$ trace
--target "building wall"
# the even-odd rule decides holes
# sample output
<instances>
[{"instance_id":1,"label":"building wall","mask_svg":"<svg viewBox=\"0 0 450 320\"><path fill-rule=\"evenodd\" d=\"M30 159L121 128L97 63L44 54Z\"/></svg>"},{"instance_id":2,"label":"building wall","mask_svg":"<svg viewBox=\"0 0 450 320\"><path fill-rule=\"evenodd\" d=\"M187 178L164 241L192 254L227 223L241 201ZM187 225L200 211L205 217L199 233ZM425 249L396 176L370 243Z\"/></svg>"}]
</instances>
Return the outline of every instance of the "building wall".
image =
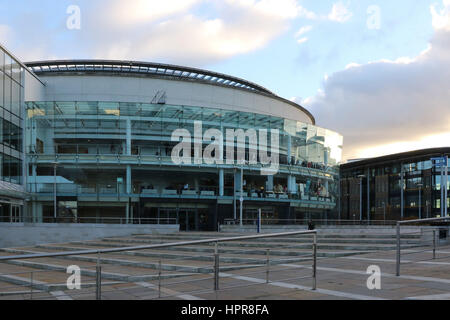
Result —
<instances>
[{"instance_id":1,"label":"building wall","mask_svg":"<svg viewBox=\"0 0 450 320\"><path fill-rule=\"evenodd\" d=\"M236 88L230 88L207 84L186 81L168 80L142 77L120 76L97 76L93 75L81 76L66 75L62 76L50 75L52 76L41 75L40 77L46 84L45 96L41 100L31 99L26 101L105 101L150 103L159 91L166 91L166 104L217 108L221 108L229 110L258 113L266 115L277 116L306 123L312 125L312 120L300 109L288 103L272 97Z\"/></svg>"},{"instance_id":2,"label":"building wall","mask_svg":"<svg viewBox=\"0 0 450 320\"><path fill-rule=\"evenodd\" d=\"M365 160L341 165L341 206L343 219L359 220L360 214L360 200L362 196L362 212L363 220L394 220L407 219L430 218L442 215L441 210L441 188L441 174L440 169L435 168L431 159L445 155L450 156L450 148L440 148L436 149L421 150L400 154ZM364 175L362 193L359 186L360 175ZM447 183L448 196L450 196L450 179ZM447 197L447 204L450 205L450 197Z\"/></svg>"}]
</instances>

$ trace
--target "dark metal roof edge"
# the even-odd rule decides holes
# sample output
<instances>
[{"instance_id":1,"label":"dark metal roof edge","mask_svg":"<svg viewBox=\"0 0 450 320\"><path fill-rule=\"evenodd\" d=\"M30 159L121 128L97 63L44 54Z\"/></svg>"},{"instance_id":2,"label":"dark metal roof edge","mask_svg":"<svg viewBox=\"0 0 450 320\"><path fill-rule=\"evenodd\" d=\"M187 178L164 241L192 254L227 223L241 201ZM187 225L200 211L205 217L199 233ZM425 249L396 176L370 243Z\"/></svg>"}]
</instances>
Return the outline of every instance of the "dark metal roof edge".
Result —
<instances>
[{"instance_id":1,"label":"dark metal roof edge","mask_svg":"<svg viewBox=\"0 0 450 320\"><path fill-rule=\"evenodd\" d=\"M349 163L342 164L340 169L347 169L365 167L369 166L380 165L394 161L399 160L405 161L410 160L416 158L428 156L431 158L440 156L444 154L450 155L450 147L443 147L439 148L434 148L415 150L401 153L393 154L362 160Z\"/></svg>"},{"instance_id":2,"label":"dark metal roof edge","mask_svg":"<svg viewBox=\"0 0 450 320\"><path fill-rule=\"evenodd\" d=\"M89 64L108 65L115 65L159 68L172 69L185 72L204 74L208 76L217 77L247 85L254 90L250 90L245 88L226 85L217 82L209 81L204 81L202 82L236 89L240 89L252 91L272 97L297 108L304 113L310 118L312 125L316 125L316 120L312 113L302 106L290 100L280 97L269 90L252 82L237 77L202 69L190 67L186 67L177 65L146 62L136 61L114 60L82 59L75 60L50 60L26 62L24 64L29 68L53 65ZM37 72L44 74L71 73L69 72L76 73L77 71L48 70L48 71ZM201 83L201 79L185 79L188 80L197 81ZM178 79L183 80L183 77L178 77ZM89 71L92 72L100 72L98 71ZM137 73L129 73L134 75ZM125 71L124 74L128 74Z\"/></svg>"}]
</instances>

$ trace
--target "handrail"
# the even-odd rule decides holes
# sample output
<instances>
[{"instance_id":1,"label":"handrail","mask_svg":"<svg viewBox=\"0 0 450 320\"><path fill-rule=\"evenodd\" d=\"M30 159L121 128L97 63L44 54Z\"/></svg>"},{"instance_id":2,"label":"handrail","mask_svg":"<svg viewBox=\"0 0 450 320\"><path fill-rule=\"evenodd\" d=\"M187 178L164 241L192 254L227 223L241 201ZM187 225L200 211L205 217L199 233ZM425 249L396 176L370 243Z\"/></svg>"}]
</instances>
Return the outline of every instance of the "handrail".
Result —
<instances>
[{"instance_id":1,"label":"handrail","mask_svg":"<svg viewBox=\"0 0 450 320\"><path fill-rule=\"evenodd\" d=\"M443 217L439 218L435 218L419 219L413 220L397 221L398 224L404 224L421 223L432 222L436 221L440 221L449 220L450 218L450 217Z\"/></svg>"},{"instance_id":2,"label":"handrail","mask_svg":"<svg viewBox=\"0 0 450 320\"><path fill-rule=\"evenodd\" d=\"M401 226L407 224L421 223L425 223L439 221L443 221L450 220L450 217L441 217L439 218L433 218L421 219L411 220L401 221L397 221L396 230L396 238L397 242L396 249L396 276L400 276L401 258ZM434 232L433 235L433 257L435 254L435 239L436 241Z\"/></svg>"},{"instance_id":3,"label":"handrail","mask_svg":"<svg viewBox=\"0 0 450 320\"><path fill-rule=\"evenodd\" d=\"M306 234L312 234L317 235L317 230L313 230L309 231L301 231L260 235L247 236L231 237L207 239L203 240L188 241L172 243L159 244L143 246L137 246L106 249L100 249L84 250L64 252L56 253L34 254L0 257L0 261L19 260L23 259L44 258L79 255L94 254L110 253L151 249L163 248L188 245L202 244L215 242L216 243L243 240L247 240L263 238L268 238Z\"/></svg>"}]
</instances>

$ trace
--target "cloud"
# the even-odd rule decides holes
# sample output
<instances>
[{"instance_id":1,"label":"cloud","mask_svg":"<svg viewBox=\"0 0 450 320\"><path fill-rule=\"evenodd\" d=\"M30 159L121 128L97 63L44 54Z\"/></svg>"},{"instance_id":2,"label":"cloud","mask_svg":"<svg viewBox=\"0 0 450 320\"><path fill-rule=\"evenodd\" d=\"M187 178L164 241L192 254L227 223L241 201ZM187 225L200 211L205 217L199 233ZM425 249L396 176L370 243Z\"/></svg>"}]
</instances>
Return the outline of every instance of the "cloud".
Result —
<instances>
[{"instance_id":1,"label":"cloud","mask_svg":"<svg viewBox=\"0 0 450 320\"><path fill-rule=\"evenodd\" d=\"M200 66L230 58L234 56L251 52L262 48L289 29L291 21L298 18L314 18L316 15L298 4L296 0L190 0L186 1L178 0L155 1L133 0L126 1L114 0L111 12L101 17L87 13L85 25L79 36L79 42L88 43L90 53L97 58L149 60ZM195 11L196 6L209 6L208 14L200 14Z\"/></svg>"},{"instance_id":2,"label":"cloud","mask_svg":"<svg viewBox=\"0 0 450 320\"><path fill-rule=\"evenodd\" d=\"M166 18L176 14L185 12L195 5L201 2L201 0L168 0L164 1L156 0L129 0L125 1L121 0L112 0L110 4L106 17L110 19L111 23L118 24L123 27L126 26L133 26L154 21L162 18Z\"/></svg>"},{"instance_id":3,"label":"cloud","mask_svg":"<svg viewBox=\"0 0 450 320\"><path fill-rule=\"evenodd\" d=\"M298 44L302 44L308 41L308 38L306 37L301 37L305 34L311 31L313 27L309 25L310 26L305 26L300 28L295 35L296 40Z\"/></svg>"},{"instance_id":4,"label":"cloud","mask_svg":"<svg viewBox=\"0 0 450 320\"><path fill-rule=\"evenodd\" d=\"M314 97L301 101L305 107L309 108L316 117L318 125L336 130L344 135L344 159L357 158L370 154L374 155L374 149L380 155L395 152L421 148L425 146L450 146L450 141L439 138L450 132L450 91L448 87L450 80L450 29L442 23L435 23L447 17L450 6L450 0L444 0L444 9L435 12L439 16L433 16L434 35L430 42L430 47L415 58L400 58L394 61L386 60L359 65L351 64L344 70L331 74L324 83L324 89ZM421 142L425 137L431 137L425 144Z\"/></svg>"},{"instance_id":5,"label":"cloud","mask_svg":"<svg viewBox=\"0 0 450 320\"><path fill-rule=\"evenodd\" d=\"M330 13L327 18L331 21L333 21L341 23L347 22L353 15L348 9L342 2L339 2L334 4Z\"/></svg>"},{"instance_id":6,"label":"cloud","mask_svg":"<svg viewBox=\"0 0 450 320\"><path fill-rule=\"evenodd\" d=\"M435 30L439 30L450 31L450 0L443 0L443 5L444 5L443 9L440 10L436 8L436 5L431 5L430 9L432 17L432 23Z\"/></svg>"},{"instance_id":7,"label":"cloud","mask_svg":"<svg viewBox=\"0 0 450 320\"><path fill-rule=\"evenodd\" d=\"M305 26L300 28L295 35L295 37L299 37L307 33L312 30L313 27L309 25L310 26Z\"/></svg>"}]
</instances>

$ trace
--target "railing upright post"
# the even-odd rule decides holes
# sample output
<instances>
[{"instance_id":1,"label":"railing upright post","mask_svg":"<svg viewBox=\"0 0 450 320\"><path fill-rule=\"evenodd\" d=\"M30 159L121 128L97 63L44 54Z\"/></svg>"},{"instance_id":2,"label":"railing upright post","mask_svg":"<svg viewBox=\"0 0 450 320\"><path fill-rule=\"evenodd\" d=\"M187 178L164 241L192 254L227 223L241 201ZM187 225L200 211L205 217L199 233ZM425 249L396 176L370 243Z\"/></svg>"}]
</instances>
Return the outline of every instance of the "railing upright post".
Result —
<instances>
[{"instance_id":1,"label":"railing upright post","mask_svg":"<svg viewBox=\"0 0 450 320\"><path fill-rule=\"evenodd\" d=\"M218 246L218 242L216 242L215 245L214 264L214 290L217 291L219 290L219 259Z\"/></svg>"},{"instance_id":2,"label":"railing upright post","mask_svg":"<svg viewBox=\"0 0 450 320\"><path fill-rule=\"evenodd\" d=\"M312 290L316 290L317 286L317 233L315 233L313 237L313 277L313 283Z\"/></svg>"},{"instance_id":3,"label":"railing upright post","mask_svg":"<svg viewBox=\"0 0 450 320\"><path fill-rule=\"evenodd\" d=\"M162 267L162 262L163 261L159 260L158 269L158 297L160 300L161 296L161 283Z\"/></svg>"},{"instance_id":4,"label":"railing upright post","mask_svg":"<svg viewBox=\"0 0 450 320\"><path fill-rule=\"evenodd\" d=\"M270 249L267 249L266 252L266 282L267 284L271 281L269 279L270 269Z\"/></svg>"},{"instance_id":5,"label":"railing upright post","mask_svg":"<svg viewBox=\"0 0 450 320\"><path fill-rule=\"evenodd\" d=\"M433 230L433 260L437 259L436 258L436 230Z\"/></svg>"},{"instance_id":6,"label":"railing upright post","mask_svg":"<svg viewBox=\"0 0 450 320\"><path fill-rule=\"evenodd\" d=\"M99 252L97 257L96 274L96 300L101 300L101 271L100 258L100 254Z\"/></svg>"},{"instance_id":7,"label":"railing upright post","mask_svg":"<svg viewBox=\"0 0 450 320\"><path fill-rule=\"evenodd\" d=\"M400 272L401 256L401 236L400 229L401 227L400 222L397 222L396 233L397 242L396 259L396 276L400 276Z\"/></svg>"},{"instance_id":8,"label":"railing upright post","mask_svg":"<svg viewBox=\"0 0 450 320\"><path fill-rule=\"evenodd\" d=\"M33 300L33 272L31 272L30 275L30 300Z\"/></svg>"}]
</instances>

